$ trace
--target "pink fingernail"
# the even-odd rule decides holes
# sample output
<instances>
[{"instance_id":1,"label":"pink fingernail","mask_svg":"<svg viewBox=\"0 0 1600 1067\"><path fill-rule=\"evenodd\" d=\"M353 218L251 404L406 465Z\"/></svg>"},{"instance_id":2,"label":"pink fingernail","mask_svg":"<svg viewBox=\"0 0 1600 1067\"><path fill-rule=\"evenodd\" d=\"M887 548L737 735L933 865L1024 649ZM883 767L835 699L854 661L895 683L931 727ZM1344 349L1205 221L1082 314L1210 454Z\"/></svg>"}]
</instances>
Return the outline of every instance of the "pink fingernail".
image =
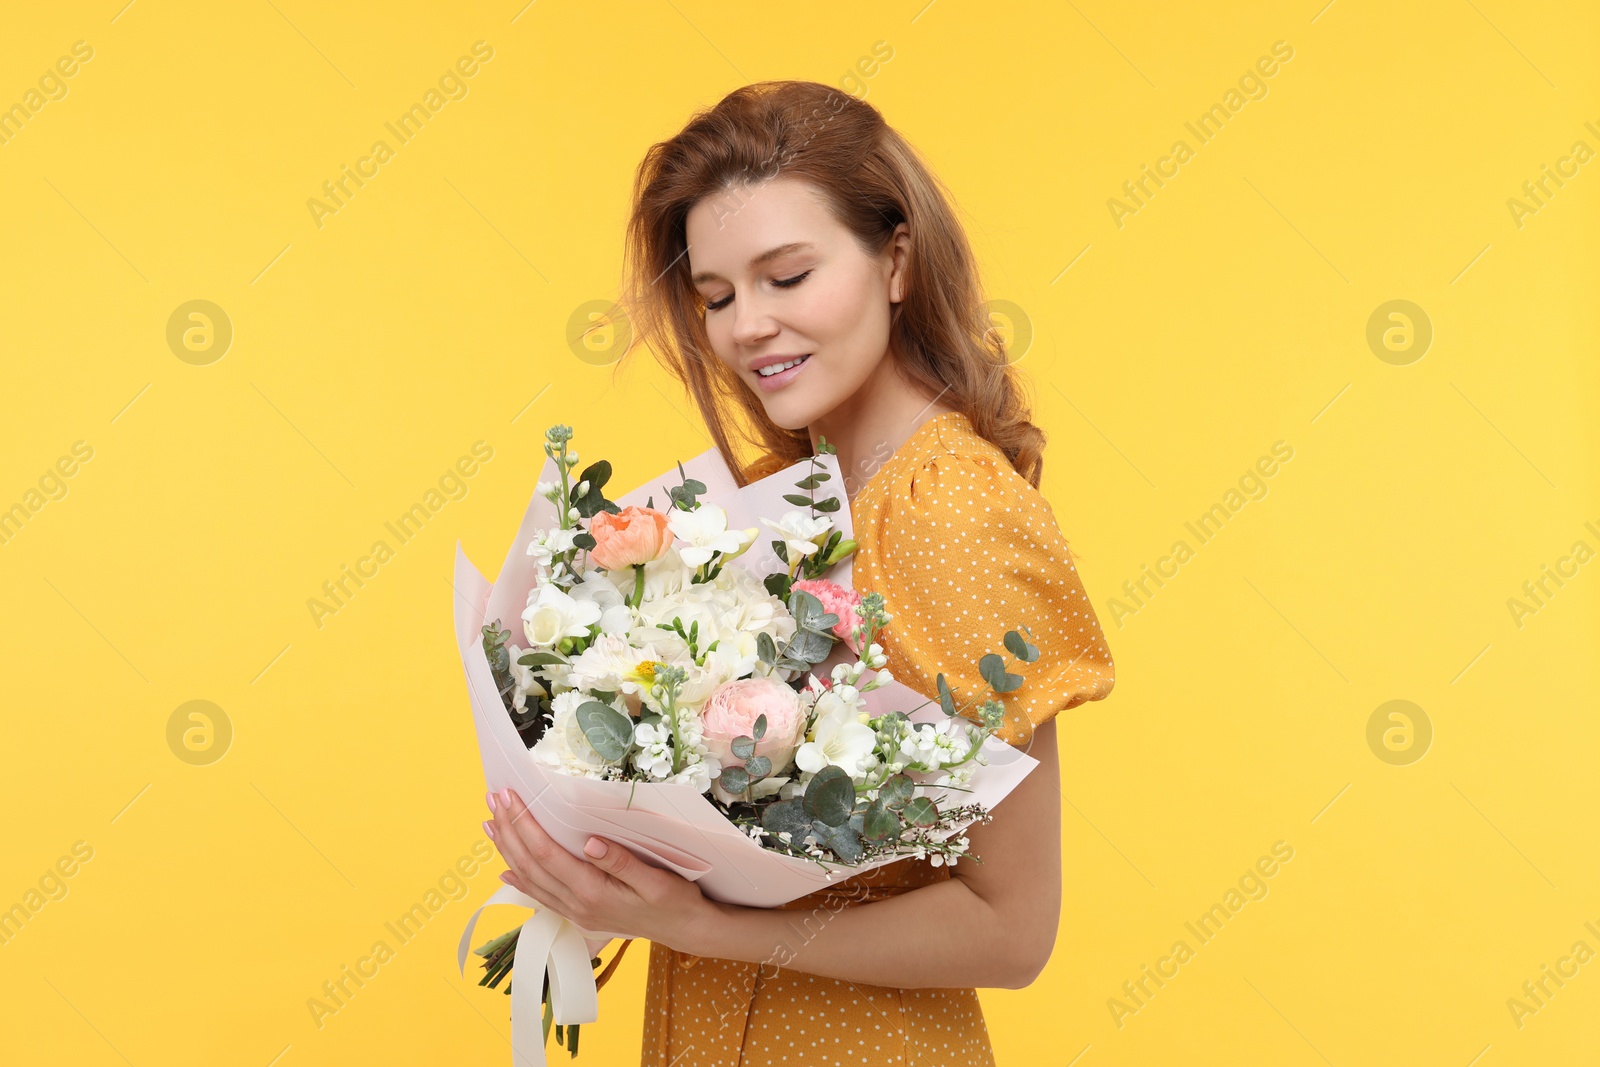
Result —
<instances>
[{"instance_id":1,"label":"pink fingernail","mask_svg":"<svg viewBox=\"0 0 1600 1067\"><path fill-rule=\"evenodd\" d=\"M495 830L492 821L484 821L482 824L484 831L491 840L495 840Z\"/></svg>"},{"instance_id":2,"label":"pink fingernail","mask_svg":"<svg viewBox=\"0 0 1600 1067\"><path fill-rule=\"evenodd\" d=\"M491 812L497 811L496 798L496 794L492 792L486 793L486 802Z\"/></svg>"},{"instance_id":3,"label":"pink fingernail","mask_svg":"<svg viewBox=\"0 0 1600 1067\"><path fill-rule=\"evenodd\" d=\"M510 872L500 872L499 879L507 884L511 884Z\"/></svg>"}]
</instances>

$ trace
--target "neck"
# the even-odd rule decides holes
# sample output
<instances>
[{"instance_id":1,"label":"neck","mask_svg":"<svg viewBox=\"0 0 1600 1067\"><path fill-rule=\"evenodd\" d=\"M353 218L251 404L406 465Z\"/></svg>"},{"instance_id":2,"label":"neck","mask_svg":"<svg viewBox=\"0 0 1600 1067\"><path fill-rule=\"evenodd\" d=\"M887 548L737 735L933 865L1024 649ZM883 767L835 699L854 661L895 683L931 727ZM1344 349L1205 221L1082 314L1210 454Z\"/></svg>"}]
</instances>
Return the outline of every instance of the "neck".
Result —
<instances>
[{"instance_id":1,"label":"neck","mask_svg":"<svg viewBox=\"0 0 1600 1067\"><path fill-rule=\"evenodd\" d=\"M892 354L886 354L872 375L855 394L808 426L814 450L822 437L835 448L847 495L851 501L882 464L927 420L956 409L945 402L948 392L930 396L900 375Z\"/></svg>"}]
</instances>

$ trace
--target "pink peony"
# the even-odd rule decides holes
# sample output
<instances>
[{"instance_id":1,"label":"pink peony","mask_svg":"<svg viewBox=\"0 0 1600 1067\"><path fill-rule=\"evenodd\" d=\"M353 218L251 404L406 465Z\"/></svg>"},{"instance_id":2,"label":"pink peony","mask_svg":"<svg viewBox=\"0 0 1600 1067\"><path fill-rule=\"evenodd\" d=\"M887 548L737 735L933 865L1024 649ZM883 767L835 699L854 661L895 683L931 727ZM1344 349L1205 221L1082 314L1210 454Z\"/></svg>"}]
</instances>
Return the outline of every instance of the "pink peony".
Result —
<instances>
[{"instance_id":1,"label":"pink peony","mask_svg":"<svg viewBox=\"0 0 1600 1067\"><path fill-rule=\"evenodd\" d=\"M727 682L714 691L703 707L701 717L703 740L709 752L725 768L743 762L731 754L731 742L738 736L752 736L757 717L766 715L766 728L762 738L755 743L754 754L767 757L772 763L771 776L782 775L803 739L806 717L800 705L799 696L791 687L773 678L757 676ZM727 803L734 799L714 785L719 796Z\"/></svg>"},{"instance_id":2,"label":"pink peony","mask_svg":"<svg viewBox=\"0 0 1600 1067\"><path fill-rule=\"evenodd\" d=\"M629 506L616 513L600 512L590 520L588 531L597 543L589 552L590 559L605 570L616 570L658 559L665 555L672 542L667 515L654 509Z\"/></svg>"},{"instance_id":3,"label":"pink peony","mask_svg":"<svg viewBox=\"0 0 1600 1067\"><path fill-rule=\"evenodd\" d=\"M805 591L820 600L825 611L836 615L839 619L832 631L853 652L860 652L851 634L851 629L861 621L854 610L861 602L861 595L854 590L846 588L828 579L806 579L793 582L791 588Z\"/></svg>"}]
</instances>

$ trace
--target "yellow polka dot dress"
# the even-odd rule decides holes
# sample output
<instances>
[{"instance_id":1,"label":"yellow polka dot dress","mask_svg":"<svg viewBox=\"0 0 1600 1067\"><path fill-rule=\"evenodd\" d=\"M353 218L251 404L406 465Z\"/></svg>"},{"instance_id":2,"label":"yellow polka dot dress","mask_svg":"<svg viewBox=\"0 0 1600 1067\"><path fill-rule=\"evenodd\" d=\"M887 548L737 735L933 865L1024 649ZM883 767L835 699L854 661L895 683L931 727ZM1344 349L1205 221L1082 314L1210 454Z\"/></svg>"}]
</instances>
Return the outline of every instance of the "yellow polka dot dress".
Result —
<instances>
[{"instance_id":1,"label":"yellow polka dot dress","mask_svg":"<svg viewBox=\"0 0 1600 1067\"><path fill-rule=\"evenodd\" d=\"M1025 684L1001 698L1008 711L1000 736L1014 745L1025 746L1037 724L1084 701L1103 699L1115 684L1113 660L1048 503L958 411L926 419L864 486L851 505L857 548L852 579L857 590L882 592L893 620L879 638L896 679L929 698L936 697L935 676L942 671L960 703L989 696L975 663L984 652L1000 653ZM995 1062L975 989L903 989L860 984L777 967L689 955L650 944L641 1067L992 1066ZM814 913L796 924L823 922L842 907L868 903L948 879L951 869L906 859L869 871L782 906ZM1004 632L1027 624L1041 655L1033 665L1011 662L1001 642Z\"/></svg>"}]
</instances>

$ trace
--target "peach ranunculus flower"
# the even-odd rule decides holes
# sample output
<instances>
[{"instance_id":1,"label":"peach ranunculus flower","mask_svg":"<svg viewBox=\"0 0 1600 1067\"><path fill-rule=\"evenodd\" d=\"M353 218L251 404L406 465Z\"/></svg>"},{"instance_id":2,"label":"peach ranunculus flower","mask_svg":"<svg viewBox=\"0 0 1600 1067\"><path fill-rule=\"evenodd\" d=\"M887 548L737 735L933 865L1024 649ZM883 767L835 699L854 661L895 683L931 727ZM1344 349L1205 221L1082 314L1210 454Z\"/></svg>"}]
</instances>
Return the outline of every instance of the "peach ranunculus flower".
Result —
<instances>
[{"instance_id":1,"label":"peach ranunculus flower","mask_svg":"<svg viewBox=\"0 0 1600 1067\"><path fill-rule=\"evenodd\" d=\"M589 550L589 557L597 565L607 570L619 570L628 566L639 565L663 557L672 543L672 535L668 527L668 516L652 508L628 506L615 513L601 511L590 519L588 531L595 540L595 547Z\"/></svg>"},{"instance_id":2,"label":"peach ranunculus flower","mask_svg":"<svg viewBox=\"0 0 1600 1067\"><path fill-rule=\"evenodd\" d=\"M821 601L824 611L837 615L838 621L831 631L853 652L860 652L850 632L861 620L854 609L860 605L862 598L858 592L844 587L828 579L806 579L793 582L790 590L798 589L809 593Z\"/></svg>"},{"instance_id":3,"label":"peach ranunculus flower","mask_svg":"<svg viewBox=\"0 0 1600 1067\"><path fill-rule=\"evenodd\" d=\"M726 682L711 694L701 711L702 739L709 753L725 768L743 763L731 754L731 742L738 736L752 736L756 720L765 714L766 728L762 738L755 743L754 754L768 758L771 763L771 776L781 776L803 739L807 719L798 694L789 685L770 677L757 676ZM713 779L713 790L726 804L740 798L724 792Z\"/></svg>"}]
</instances>

